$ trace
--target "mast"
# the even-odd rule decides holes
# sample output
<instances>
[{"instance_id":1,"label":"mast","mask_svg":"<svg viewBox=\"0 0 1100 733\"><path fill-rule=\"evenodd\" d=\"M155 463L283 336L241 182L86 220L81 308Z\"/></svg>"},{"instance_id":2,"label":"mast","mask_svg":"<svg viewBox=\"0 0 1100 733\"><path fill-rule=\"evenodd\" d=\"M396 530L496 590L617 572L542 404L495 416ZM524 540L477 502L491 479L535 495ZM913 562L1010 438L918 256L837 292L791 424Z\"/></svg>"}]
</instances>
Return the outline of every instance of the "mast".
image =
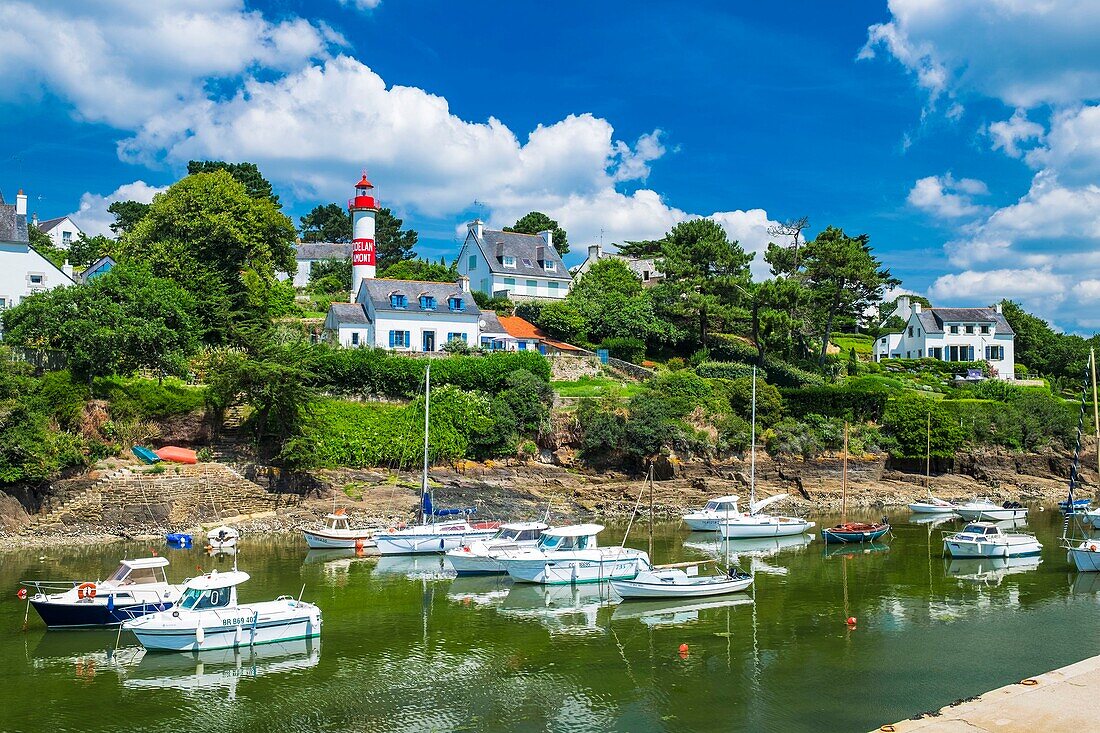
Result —
<instances>
[{"instance_id":1,"label":"mast","mask_svg":"<svg viewBox=\"0 0 1100 733\"><path fill-rule=\"evenodd\" d=\"M422 519L421 523L426 524L428 519L424 514L424 497L428 494L429 488L428 478L429 458L429 422L430 400L430 367L431 361L429 358L426 370L425 379L425 405L424 428L423 457L422 484L421 507ZM432 519L434 524L434 511Z\"/></svg>"},{"instance_id":2,"label":"mast","mask_svg":"<svg viewBox=\"0 0 1100 733\"><path fill-rule=\"evenodd\" d=\"M1100 475L1100 404L1098 404L1097 385L1096 362L1095 347L1090 348L1090 368L1092 385L1094 408L1094 420L1097 451L1097 465L1098 475ZM1098 498L1100 498L1100 488L1098 488Z\"/></svg>"},{"instance_id":3,"label":"mast","mask_svg":"<svg viewBox=\"0 0 1100 733\"><path fill-rule=\"evenodd\" d=\"M654 516L654 495L653 466L651 460L649 474L650 493L649 520L649 535L648 548L649 556L652 561L653 553Z\"/></svg>"},{"instance_id":4,"label":"mast","mask_svg":"<svg viewBox=\"0 0 1100 733\"><path fill-rule=\"evenodd\" d=\"M927 416L926 435L926 467L925 486L931 496L930 487L930 410Z\"/></svg>"},{"instance_id":5,"label":"mast","mask_svg":"<svg viewBox=\"0 0 1100 733\"><path fill-rule=\"evenodd\" d=\"M756 365L753 366L752 385L751 429L751 447L750 470L750 513L755 513L755 452L756 444L755 440L756 398Z\"/></svg>"},{"instance_id":6,"label":"mast","mask_svg":"<svg viewBox=\"0 0 1100 733\"><path fill-rule=\"evenodd\" d=\"M848 470L848 422L846 421L844 427L843 455L842 472L842 524L846 524L847 520L846 515L846 498Z\"/></svg>"}]
</instances>

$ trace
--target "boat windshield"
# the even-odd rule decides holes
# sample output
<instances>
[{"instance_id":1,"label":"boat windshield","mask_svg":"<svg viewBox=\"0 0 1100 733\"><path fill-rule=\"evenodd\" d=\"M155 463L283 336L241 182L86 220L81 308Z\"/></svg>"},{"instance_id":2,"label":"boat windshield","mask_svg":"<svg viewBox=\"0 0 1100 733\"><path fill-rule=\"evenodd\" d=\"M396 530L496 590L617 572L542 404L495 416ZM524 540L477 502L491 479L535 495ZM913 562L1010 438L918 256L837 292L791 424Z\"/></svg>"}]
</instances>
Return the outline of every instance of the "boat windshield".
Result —
<instances>
[{"instance_id":1,"label":"boat windshield","mask_svg":"<svg viewBox=\"0 0 1100 733\"><path fill-rule=\"evenodd\" d=\"M330 529L339 530L349 529L349 521L347 517L342 516L336 517L330 520Z\"/></svg>"},{"instance_id":2,"label":"boat windshield","mask_svg":"<svg viewBox=\"0 0 1100 733\"><path fill-rule=\"evenodd\" d=\"M704 508L704 510L716 511L718 508L718 502L714 501L709 501Z\"/></svg>"},{"instance_id":3,"label":"boat windshield","mask_svg":"<svg viewBox=\"0 0 1100 733\"><path fill-rule=\"evenodd\" d=\"M589 536L580 536L576 537L572 536L544 535L540 540L539 547L545 550L563 551L568 550L582 550L587 548L589 541Z\"/></svg>"},{"instance_id":4,"label":"boat windshield","mask_svg":"<svg viewBox=\"0 0 1100 733\"><path fill-rule=\"evenodd\" d=\"M182 608L190 610L200 610L210 608L216 608L228 606L230 601L230 588L223 588L204 590L190 588L185 591L180 600L179 604Z\"/></svg>"},{"instance_id":5,"label":"boat windshield","mask_svg":"<svg viewBox=\"0 0 1100 733\"><path fill-rule=\"evenodd\" d=\"M137 568L131 569L124 565L122 564L108 580L113 581L119 585L127 585L150 584L163 582L162 577L158 577L154 568Z\"/></svg>"},{"instance_id":6,"label":"boat windshield","mask_svg":"<svg viewBox=\"0 0 1100 733\"><path fill-rule=\"evenodd\" d=\"M977 525L967 525L962 531L962 533L979 535L988 534L996 534L998 530L994 527L984 527Z\"/></svg>"},{"instance_id":7,"label":"boat windshield","mask_svg":"<svg viewBox=\"0 0 1100 733\"><path fill-rule=\"evenodd\" d=\"M501 528L494 537L493 539L512 541L516 540L521 532L513 528Z\"/></svg>"}]
</instances>

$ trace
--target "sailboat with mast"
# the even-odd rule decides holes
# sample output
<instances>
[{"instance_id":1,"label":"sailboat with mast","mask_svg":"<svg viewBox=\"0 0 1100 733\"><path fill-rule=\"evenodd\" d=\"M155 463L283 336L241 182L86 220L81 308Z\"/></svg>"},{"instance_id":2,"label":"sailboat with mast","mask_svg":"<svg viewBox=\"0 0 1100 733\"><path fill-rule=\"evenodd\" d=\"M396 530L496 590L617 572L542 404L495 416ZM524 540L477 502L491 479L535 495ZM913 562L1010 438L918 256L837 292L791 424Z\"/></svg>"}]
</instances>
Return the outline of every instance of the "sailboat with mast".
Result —
<instances>
[{"instance_id":1,"label":"sailboat with mast","mask_svg":"<svg viewBox=\"0 0 1100 733\"><path fill-rule=\"evenodd\" d=\"M926 419L926 470L924 484L929 497L927 501L921 501L910 503L907 507L915 514L925 514L944 515L954 513L957 506L950 502L938 498L932 495L930 487L930 472L931 412L929 412Z\"/></svg>"},{"instance_id":2,"label":"sailboat with mast","mask_svg":"<svg viewBox=\"0 0 1100 733\"><path fill-rule=\"evenodd\" d=\"M842 482L842 514L841 523L833 527L822 530L822 538L827 543L858 543L873 542L887 533L892 529L884 516L881 522L868 523L847 521L847 502L846 504L848 477L848 423L845 421L844 432Z\"/></svg>"},{"instance_id":3,"label":"sailboat with mast","mask_svg":"<svg viewBox=\"0 0 1100 733\"><path fill-rule=\"evenodd\" d=\"M727 572L720 575L699 575L699 566L713 561L709 560L653 566L640 571L632 578L613 579L609 582L618 595L626 599L688 598L718 596L746 590L753 582L752 576L730 565L728 546L725 561ZM654 489L652 466L649 475L650 506L649 539L649 556L652 557L653 545Z\"/></svg>"},{"instance_id":4,"label":"sailboat with mast","mask_svg":"<svg viewBox=\"0 0 1100 733\"><path fill-rule=\"evenodd\" d=\"M797 517L767 514L762 511L769 506L787 497L785 493L772 496L757 502L755 493L756 421L756 369L754 365L752 382L751 447L750 470L750 493L749 512L733 514L719 522L718 529L723 539L733 539L787 536L801 534L814 528L816 523Z\"/></svg>"},{"instance_id":5,"label":"sailboat with mast","mask_svg":"<svg viewBox=\"0 0 1100 733\"><path fill-rule=\"evenodd\" d=\"M429 359L425 374L424 429L423 458L419 523L411 527L395 526L375 535L375 541L381 555L441 553L495 536L501 522L490 521L471 523L468 516L476 512L476 507L440 509L435 508L428 480L429 458L430 392L430 371L431 363Z\"/></svg>"},{"instance_id":6,"label":"sailboat with mast","mask_svg":"<svg viewBox=\"0 0 1100 733\"><path fill-rule=\"evenodd\" d=\"M1067 511L1064 518L1062 543L1077 570L1083 572L1100 572L1100 541L1092 537L1090 532L1096 525L1097 515L1100 509L1086 512ZM1070 469L1068 496L1064 504L1071 508L1075 506L1075 490L1079 482L1079 470L1086 401L1090 385L1090 378L1093 397L1094 417L1098 449L1098 470L1100 470L1100 404L1098 404L1095 348L1090 350L1090 358L1087 368L1088 374L1083 382L1076 443L1073 460ZM1076 537L1071 537L1069 531L1071 523L1078 529Z\"/></svg>"}]
</instances>

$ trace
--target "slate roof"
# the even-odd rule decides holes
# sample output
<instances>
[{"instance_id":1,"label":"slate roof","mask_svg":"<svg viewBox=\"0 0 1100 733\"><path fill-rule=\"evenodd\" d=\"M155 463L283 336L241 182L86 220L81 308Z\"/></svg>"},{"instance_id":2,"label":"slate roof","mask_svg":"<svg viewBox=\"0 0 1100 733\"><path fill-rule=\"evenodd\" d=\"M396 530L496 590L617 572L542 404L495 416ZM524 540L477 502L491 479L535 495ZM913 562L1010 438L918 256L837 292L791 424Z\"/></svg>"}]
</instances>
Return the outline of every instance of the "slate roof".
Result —
<instances>
[{"instance_id":1,"label":"slate roof","mask_svg":"<svg viewBox=\"0 0 1100 733\"><path fill-rule=\"evenodd\" d=\"M547 246L542 236L499 231L484 229L483 238L479 243L493 273L555 278L568 280L572 277L554 246ZM502 260L497 257L497 244L503 244L503 255L516 257L516 267L504 267ZM555 263L555 270L547 271L537 263L537 249L543 247L545 260ZM524 264L525 259L531 264ZM476 238L476 234L470 233Z\"/></svg>"},{"instance_id":2,"label":"slate roof","mask_svg":"<svg viewBox=\"0 0 1100 733\"><path fill-rule=\"evenodd\" d=\"M332 303L330 306L331 311L336 317L337 323L344 324L369 324L370 320L362 304L358 303Z\"/></svg>"},{"instance_id":3,"label":"slate roof","mask_svg":"<svg viewBox=\"0 0 1100 733\"><path fill-rule=\"evenodd\" d=\"M48 233L52 229L69 217L63 216L45 220L39 221L37 225L39 230L44 233Z\"/></svg>"},{"instance_id":4,"label":"slate roof","mask_svg":"<svg viewBox=\"0 0 1100 733\"><path fill-rule=\"evenodd\" d=\"M296 251L295 256L296 260L314 260L347 259L353 256L353 243L336 243L318 242L316 243L300 243L295 246Z\"/></svg>"},{"instance_id":5,"label":"slate roof","mask_svg":"<svg viewBox=\"0 0 1100 733\"><path fill-rule=\"evenodd\" d=\"M481 329L482 333L499 334L507 334L508 332L499 319L495 311L482 311L481 320L484 324Z\"/></svg>"},{"instance_id":6,"label":"slate roof","mask_svg":"<svg viewBox=\"0 0 1100 733\"><path fill-rule=\"evenodd\" d=\"M2 194L0 194L0 242L6 242L29 243L26 216L16 214L16 205L5 204Z\"/></svg>"},{"instance_id":7,"label":"slate roof","mask_svg":"<svg viewBox=\"0 0 1100 733\"><path fill-rule=\"evenodd\" d=\"M990 323L995 324L997 333L1001 334L1014 335L1014 331L1002 314L997 312L994 308L935 308L923 309L918 316L919 321L927 333L944 333L944 323Z\"/></svg>"},{"instance_id":8,"label":"slate roof","mask_svg":"<svg viewBox=\"0 0 1100 733\"><path fill-rule=\"evenodd\" d=\"M365 279L361 281L360 294L365 287L367 295L371 300L376 311L391 311L405 313L449 313L448 300L451 296L460 296L463 300L463 313L471 315L482 315L471 293L462 291L457 283L449 283L388 279ZM419 298L423 293L435 297L436 307L433 311L420 308ZM407 308L392 308L390 304L390 295L395 293L405 295L407 299ZM362 298L357 293L357 301Z\"/></svg>"}]
</instances>

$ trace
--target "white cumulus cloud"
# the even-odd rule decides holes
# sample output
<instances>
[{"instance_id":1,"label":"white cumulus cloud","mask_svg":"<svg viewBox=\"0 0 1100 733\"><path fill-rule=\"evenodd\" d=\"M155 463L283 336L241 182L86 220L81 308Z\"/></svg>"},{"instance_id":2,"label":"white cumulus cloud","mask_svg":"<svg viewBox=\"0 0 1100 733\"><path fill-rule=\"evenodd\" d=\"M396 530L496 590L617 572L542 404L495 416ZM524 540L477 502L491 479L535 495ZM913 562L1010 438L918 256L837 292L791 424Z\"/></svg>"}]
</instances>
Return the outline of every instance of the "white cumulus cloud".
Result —
<instances>
[{"instance_id":1,"label":"white cumulus cloud","mask_svg":"<svg viewBox=\"0 0 1100 733\"><path fill-rule=\"evenodd\" d=\"M973 196L989 194L985 183L977 179L965 178L956 180L950 172L942 176L929 176L917 180L908 195L907 200L910 205L935 217L946 219L956 219L975 216L984 211L984 207L973 203Z\"/></svg>"},{"instance_id":2,"label":"white cumulus cloud","mask_svg":"<svg viewBox=\"0 0 1100 733\"><path fill-rule=\"evenodd\" d=\"M88 192L82 194L78 210L67 215L89 236L100 235L114 236L109 226L116 221L114 215L106 211L111 204L120 201L137 201L141 203L150 203L155 195L164 191L167 187L152 186L139 180L120 186L109 194L104 195Z\"/></svg>"}]
</instances>

